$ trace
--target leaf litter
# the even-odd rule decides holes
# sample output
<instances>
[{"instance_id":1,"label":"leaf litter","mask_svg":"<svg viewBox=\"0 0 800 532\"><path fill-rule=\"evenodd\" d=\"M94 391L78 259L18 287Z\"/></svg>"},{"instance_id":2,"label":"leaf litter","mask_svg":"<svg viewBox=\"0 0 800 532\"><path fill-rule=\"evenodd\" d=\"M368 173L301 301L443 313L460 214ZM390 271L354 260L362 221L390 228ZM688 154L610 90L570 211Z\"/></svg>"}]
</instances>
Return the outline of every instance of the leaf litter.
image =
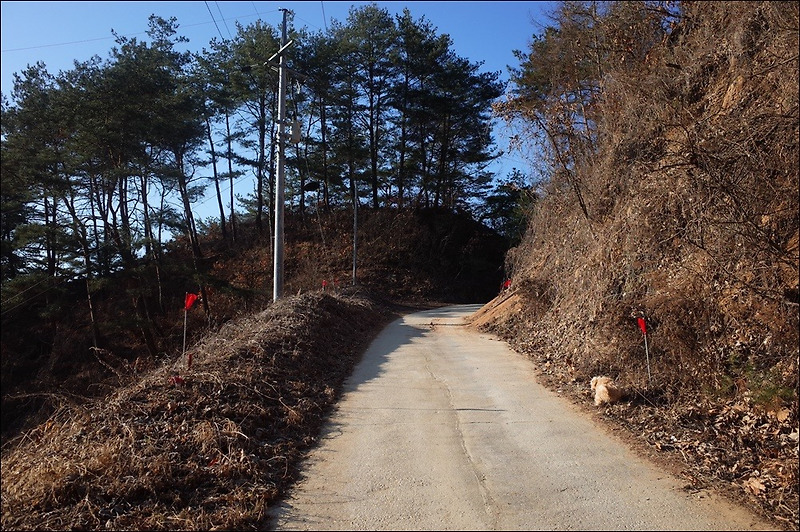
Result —
<instances>
[{"instance_id":1,"label":"leaf litter","mask_svg":"<svg viewBox=\"0 0 800 532\"><path fill-rule=\"evenodd\" d=\"M373 298L354 289L340 293L312 292L278 301L260 313L233 320L189 349L191 356L178 358L145 374L137 383L121 388L101 402L63 404L48 421L4 445L2 460L2 529L210 530L255 529L265 526L268 508L296 478L298 465L306 451L315 443L321 424L341 392L341 387L366 345L394 314Z\"/></svg>"}]
</instances>

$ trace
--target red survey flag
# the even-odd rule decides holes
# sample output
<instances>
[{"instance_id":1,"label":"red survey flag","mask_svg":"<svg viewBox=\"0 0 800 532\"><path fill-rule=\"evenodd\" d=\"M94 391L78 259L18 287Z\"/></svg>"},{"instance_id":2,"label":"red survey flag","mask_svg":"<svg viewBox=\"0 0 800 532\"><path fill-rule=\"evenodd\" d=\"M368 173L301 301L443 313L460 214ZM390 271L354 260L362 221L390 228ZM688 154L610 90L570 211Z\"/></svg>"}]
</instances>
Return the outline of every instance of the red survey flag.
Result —
<instances>
[{"instance_id":1,"label":"red survey flag","mask_svg":"<svg viewBox=\"0 0 800 532\"><path fill-rule=\"evenodd\" d=\"M647 333L646 328L646 323L644 318L641 317L637 318L637 319L639 327L644 335L648 334Z\"/></svg>"},{"instance_id":2,"label":"red survey flag","mask_svg":"<svg viewBox=\"0 0 800 532\"><path fill-rule=\"evenodd\" d=\"M185 305L185 310L189 310L197 299L198 299L198 295L193 293L188 293L186 294Z\"/></svg>"}]
</instances>

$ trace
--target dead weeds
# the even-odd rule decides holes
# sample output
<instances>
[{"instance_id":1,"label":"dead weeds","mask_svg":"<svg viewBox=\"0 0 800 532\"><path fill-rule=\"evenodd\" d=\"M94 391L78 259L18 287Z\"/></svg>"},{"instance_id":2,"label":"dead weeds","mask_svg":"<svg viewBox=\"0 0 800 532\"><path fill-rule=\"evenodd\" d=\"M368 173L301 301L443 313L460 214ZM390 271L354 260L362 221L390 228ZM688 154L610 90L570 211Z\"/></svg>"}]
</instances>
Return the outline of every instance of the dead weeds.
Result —
<instances>
[{"instance_id":1,"label":"dead weeds","mask_svg":"<svg viewBox=\"0 0 800 532\"><path fill-rule=\"evenodd\" d=\"M472 327L500 336L518 351L530 357L537 365L541 382L549 388L569 398L608 425L622 430L624 438L635 448L669 468L686 481L685 490L714 489L743 504L786 530L798 530L798 485L800 481L798 447L798 404L766 406L757 402L750 391L743 391L733 397L721 397L675 389L662 375L656 374L652 384L641 380L635 382L624 372L619 376L626 385L626 398L622 402L597 408L592 406L593 398L589 384L594 366L581 356L559 355L558 350L548 349L553 335L568 334L569 327L553 318L559 313L548 315L537 326L527 319L539 312L536 307L528 308L519 291L510 291L493 300L473 316ZM542 329L555 330L545 334Z\"/></svg>"},{"instance_id":2,"label":"dead weeds","mask_svg":"<svg viewBox=\"0 0 800 532\"><path fill-rule=\"evenodd\" d=\"M493 311L483 311L481 327L507 339L518 351L532 356L549 384L591 404L589 381L595 375L608 375L629 392L629 401L602 408L602 415L659 453L679 458L690 484L725 486L786 529L798 530L798 372L800 259L797 242L800 229L798 151L798 26L800 11L796 2L692 2L647 4L623 1L588 13L580 3L560 3L552 20L559 31L544 33L524 58L519 90L496 108L501 116L515 120L522 139L541 139L549 179L536 190L539 196L523 241L506 256L513 292ZM636 322L641 318L647 325L648 348ZM621 41L629 44L623 55L616 55ZM587 95L585 78L598 87Z\"/></svg>"},{"instance_id":3,"label":"dead weeds","mask_svg":"<svg viewBox=\"0 0 800 532\"><path fill-rule=\"evenodd\" d=\"M5 445L2 458L2 529L54 530L59 529L168 530L205 530L256 529L263 526L268 507L295 478L297 465L306 450L313 445L322 422L340 392L341 386L367 343L392 315L383 307L365 295L314 292L282 300L262 312L230 322L189 349L192 363L182 358L150 371L134 384L122 388L100 402L64 405L46 422Z\"/></svg>"}]
</instances>

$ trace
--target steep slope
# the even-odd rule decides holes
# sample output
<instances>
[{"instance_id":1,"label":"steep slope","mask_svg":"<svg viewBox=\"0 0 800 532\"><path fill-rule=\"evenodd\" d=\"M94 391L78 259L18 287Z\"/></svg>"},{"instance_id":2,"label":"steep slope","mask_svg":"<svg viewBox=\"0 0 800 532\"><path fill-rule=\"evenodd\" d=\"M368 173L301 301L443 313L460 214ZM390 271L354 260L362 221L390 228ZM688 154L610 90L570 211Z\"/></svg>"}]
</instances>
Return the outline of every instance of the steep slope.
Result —
<instances>
[{"instance_id":1,"label":"steep slope","mask_svg":"<svg viewBox=\"0 0 800 532\"><path fill-rule=\"evenodd\" d=\"M95 280L92 302L99 346L94 349L84 281L64 282L59 289L3 316L2 345L3 440L46 419L60 404L104 396L140 376L144 372L174 359L182 351L184 324L184 295L204 287L209 313L198 303L186 316L186 337L189 344L234 319L267 309L272 303L272 243L267 227L260 235L251 224L241 223L236 242L222 240L213 226L208 228L201 244L205 256L195 270L188 242L180 238L171 242L158 272L150 268L125 277ZM356 286L376 291L385 298L414 305L435 305L441 302L485 302L495 295L501 283L505 241L497 234L464 214L440 210L359 210ZM321 291L325 280L327 292L337 293L352 286L352 212L308 212L304 218L291 212L286 215L285 278L284 294L288 296Z\"/></svg>"},{"instance_id":2,"label":"steep slope","mask_svg":"<svg viewBox=\"0 0 800 532\"><path fill-rule=\"evenodd\" d=\"M541 361L544 373L555 385L588 401L590 378L606 373L628 390L629 400L603 410L655 447L681 454L692 469L696 484L719 482L731 486L792 529L798 526L798 44L798 4L767 2L686 2L679 22L662 43L654 43L648 53L606 69L597 128L597 155L576 168L572 184L580 183L583 206L570 183L555 178L544 192L521 245L508 254L507 265L513 276L511 291L499 297L476 318L476 325L503 335L518 349ZM636 319L646 319L648 351Z\"/></svg>"},{"instance_id":3,"label":"steep slope","mask_svg":"<svg viewBox=\"0 0 800 532\"><path fill-rule=\"evenodd\" d=\"M146 373L98 402L63 404L50 419L2 450L2 526L4 530L82 529L119 530L225 530L264 529L267 508L296 477L296 467L305 450L314 444L320 425L365 346L393 314L363 293L325 294L319 292L286 298L264 310L232 321L190 347L191 359L179 359Z\"/></svg>"}]
</instances>

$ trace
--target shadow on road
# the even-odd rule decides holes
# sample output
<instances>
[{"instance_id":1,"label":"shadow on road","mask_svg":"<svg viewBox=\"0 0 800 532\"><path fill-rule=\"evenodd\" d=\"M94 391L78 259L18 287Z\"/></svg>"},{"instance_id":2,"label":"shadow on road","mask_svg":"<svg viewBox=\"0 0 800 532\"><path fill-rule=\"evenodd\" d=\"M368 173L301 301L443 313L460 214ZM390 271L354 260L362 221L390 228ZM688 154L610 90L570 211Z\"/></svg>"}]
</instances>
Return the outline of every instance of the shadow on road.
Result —
<instances>
[{"instance_id":1,"label":"shadow on road","mask_svg":"<svg viewBox=\"0 0 800 532\"><path fill-rule=\"evenodd\" d=\"M407 315L389 324L372 342L365 353L361 361L345 384L344 391L350 391L377 378L382 372L382 367L387 361L388 356L402 346L413 342L415 338L419 338L430 333L432 326L453 325L462 325L464 318L482 308L481 304L451 306L422 311Z\"/></svg>"}]
</instances>

